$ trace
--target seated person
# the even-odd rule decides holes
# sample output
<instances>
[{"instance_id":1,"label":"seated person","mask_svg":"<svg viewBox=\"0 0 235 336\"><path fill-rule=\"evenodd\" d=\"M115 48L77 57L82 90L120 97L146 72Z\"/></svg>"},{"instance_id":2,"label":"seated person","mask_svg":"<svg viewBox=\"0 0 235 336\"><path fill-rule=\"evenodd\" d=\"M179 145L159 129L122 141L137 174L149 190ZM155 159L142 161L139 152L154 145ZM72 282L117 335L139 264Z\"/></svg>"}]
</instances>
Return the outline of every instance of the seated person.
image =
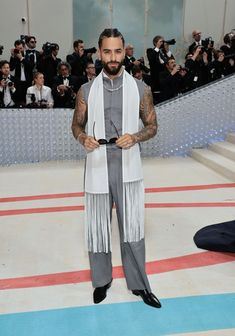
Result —
<instances>
[{"instance_id":1,"label":"seated person","mask_svg":"<svg viewBox=\"0 0 235 336\"><path fill-rule=\"evenodd\" d=\"M160 73L159 78L160 83L161 101L163 101L174 97L178 95L181 91L182 85L183 87L183 82L185 73L181 72L180 73L181 68L179 64L178 66L174 58L171 58L167 61L166 66L166 70Z\"/></svg>"},{"instance_id":2,"label":"seated person","mask_svg":"<svg viewBox=\"0 0 235 336\"><path fill-rule=\"evenodd\" d=\"M0 62L0 107L4 107L5 108L10 107L15 107L16 97L15 79L10 73L10 65L8 61L4 60Z\"/></svg>"},{"instance_id":3,"label":"seated person","mask_svg":"<svg viewBox=\"0 0 235 336\"><path fill-rule=\"evenodd\" d=\"M61 108L74 108L75 104L76 92L77 94L78 88L78 77L76 76L71 75L71 67L69 63L65 62L61 62L58 66L58 76L54 77L53 85L52 89L52 93L54 100L54 107Z\"/></svg>"},{"instance_id":4,"label":"seated person","mask_svg":"<svg viewBox=\"0 0 235 336\"><path fill-rule=\"evenodd\" d=\"M96 77L96 70L95 66L92 62L88 62L86 66L85 71L86 75L78 77L78 89L84 84L92 80Z\"/></svg>"},{"instance_id":5,"label":"seated person","mask_svg":"<svg viewBox=\"0 0 235 336\"><path fill-rule=\"evenodd\" d=\"M26 98L26 104L28 107L39 108L49 108L53 107L54 103L53 98L51 92L51 88L48 87L44 85L44 76L41 72L36 72L34 75L34 85L30 87L27 89Z\"/></svg>"},{"instance_id":6,"label":"seated person","mask_svg":"<svg viewBox=\"0 0 235 336\"><path fill-rule=\"evenodd\" d=\"M144 72L140 66L134 65L132 69L132 73L133 77L144 82L145 82L146 85L151 86L151 79L150 75L149 75L145 73Z\"/></svg>"}]
</instances>

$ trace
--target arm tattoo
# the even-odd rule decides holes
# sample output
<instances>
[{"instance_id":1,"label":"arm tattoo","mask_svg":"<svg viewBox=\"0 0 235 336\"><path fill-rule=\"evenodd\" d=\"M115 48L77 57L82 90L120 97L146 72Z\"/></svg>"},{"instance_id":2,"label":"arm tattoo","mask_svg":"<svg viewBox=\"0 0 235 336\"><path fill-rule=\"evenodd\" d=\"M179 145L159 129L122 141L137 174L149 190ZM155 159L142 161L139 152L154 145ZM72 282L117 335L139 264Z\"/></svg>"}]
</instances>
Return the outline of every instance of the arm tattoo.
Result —
<instances>
[{"instance_id":1,"label":"arm tattoo","mask_svg":"<svg viewBox=\"0 0 235 336\"><path fill-rule=\"evenodd\" d=\"M146 85L145 84L144 95L140 103L140 117L143 123L144 127L138 132L134 134L136 141L136 142L140 142L148 140L156 135L157 131L157 120L156 113L154 109L152 94L150 88Z\"/></svg>"},{"instance_id":2,"label":"arm tattoo","mask_svg":"<svg viewBox=\"0 0 235 336\"><path fill-rule=\"evenodd\" d=\"M79 135L85 133L85 128L87 121L87 106L83 96L83 92L81 87L77 94L76 100L75 109L72 122L72 131L75 138L78 139Z\"/></svg>"}]
</instances>

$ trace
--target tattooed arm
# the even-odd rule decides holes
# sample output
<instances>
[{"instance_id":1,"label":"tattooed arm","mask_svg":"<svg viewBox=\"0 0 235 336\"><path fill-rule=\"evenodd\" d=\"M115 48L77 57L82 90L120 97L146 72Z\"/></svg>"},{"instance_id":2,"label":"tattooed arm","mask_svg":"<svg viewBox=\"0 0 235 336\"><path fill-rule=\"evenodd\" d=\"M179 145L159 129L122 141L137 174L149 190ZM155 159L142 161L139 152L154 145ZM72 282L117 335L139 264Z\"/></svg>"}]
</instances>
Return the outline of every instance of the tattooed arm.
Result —
<instances>
[{"instance_id":1,"label":"tattooed arm","mask_svg":"<svg viewBox=\"0 0 235 336\"><path fill-rule=\"evenodd\" d=\"M76 104L72 123L72 131L75 138L84 146L87 151L91 151L98 147L99 147L99 143L92 137L87 135L85 132L85 128L87 121L87 105L83 96L83 92L81 87L77 94L76 100Z\"/></svg>"},{"instance_id":2,"label":"tattooed arm","mask_svg":"<svg viewBox=\"0 0 235 336\"><path fill-rule=\"evenodd\" d=\"M135 138L135 142L140 142L148 140L156 135L157 131L157 122L156 113L154 108L152 94L150 89L151 88L146 85L145 84L144 95L140 103L140 117L143 123L144 127L138 132L133 135Z\"/></svg>"},{"instance_id":3,"label":"tattooed arm","mask_svg":"<svg viewBox=\"0 0 235 336\"><path fill-rule=\"evenodd\" d=\"M140 117L143 123L144 127L138 132L134 134L129 134L127 133L119 137L117 141L116 142L117 146L118 146L124 149L127 149L139 142L145 141L155 136L157 131L157 126L156 113L154 109L153 100L151 91L149 87L145 85L143 98L142 99L140 103Z\"/></svg>"},{"instance_id":4,"label":"tattooed arm","mask_svg":"<svg viewBox=\"0 0 235 336\"><path fill-rule=\"evenodd\" d=\"M72 130L74 137L82 143L82 137L87 134L85 132L85 128L87 121L87 106L83 96L82 88L81 87L77 94L76 100L75 109L72 122Z\"/></svg>"}]
</instances>

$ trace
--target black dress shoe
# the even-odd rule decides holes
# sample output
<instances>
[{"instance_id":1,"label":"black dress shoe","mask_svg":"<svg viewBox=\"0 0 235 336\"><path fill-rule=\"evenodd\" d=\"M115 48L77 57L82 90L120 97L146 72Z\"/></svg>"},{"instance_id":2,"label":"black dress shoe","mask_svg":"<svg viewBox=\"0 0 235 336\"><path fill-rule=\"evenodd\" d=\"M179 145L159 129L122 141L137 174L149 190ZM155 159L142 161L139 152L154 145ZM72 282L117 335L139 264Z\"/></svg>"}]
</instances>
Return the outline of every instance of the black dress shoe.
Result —
<instances>
[{"instance_id":1,"label":"black dress shoe","mask_svg":"<svg viewBox=\"0 0 235 336\"><path fill-rule=\"evenodd\" d=\"M157 298L153 293L149 293L146 289L144 290L132 290L132 293L137 296L141 296L145 304L149 305L156 308L161 308L161 304L159 300Z\"/></svg>"},{"instance_id":2,"label":"black dress shoe","mask_svg":"<svg viewBox=\"0 0 235 336\"><path fill-rule=\"evenodd\" d=\"M95 288L95 289L93 293L93 300L95 304L97 304L103 301L106 297L106 293L108 289L109 288L110 288L112 281L112 279L109 283L104 286Z\"/></svg>"}]
</instances>

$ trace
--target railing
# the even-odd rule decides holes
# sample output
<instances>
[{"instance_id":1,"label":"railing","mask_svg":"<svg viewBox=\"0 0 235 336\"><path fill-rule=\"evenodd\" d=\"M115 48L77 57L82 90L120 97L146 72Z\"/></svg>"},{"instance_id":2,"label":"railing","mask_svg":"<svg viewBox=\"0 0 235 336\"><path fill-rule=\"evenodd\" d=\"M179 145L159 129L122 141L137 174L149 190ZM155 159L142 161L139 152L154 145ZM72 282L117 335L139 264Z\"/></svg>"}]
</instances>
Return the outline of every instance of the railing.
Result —
<instances>
[{"instance_id":1,"label":"railing","mask_svg":"<svg viewBox=\"0 0 235 336\"><path fill-rule=\"evenodd\" d=\"M223 140L229 131L235 131L235 76L231 76L195 91L189 93L174 100L167 102L156 107L158 119L159 127L157 136L149 141L141 144L141 150L142 156L158 156L187 155L193 147L205 147L211 142ZM0 164L5 165L56 160L76 160L85 158L85 153L82 147L74 140L71 130L71 123L73 110L67 109L0 109L0 123L1 127L0 138Z\"/></svg>"}]
</instances>

